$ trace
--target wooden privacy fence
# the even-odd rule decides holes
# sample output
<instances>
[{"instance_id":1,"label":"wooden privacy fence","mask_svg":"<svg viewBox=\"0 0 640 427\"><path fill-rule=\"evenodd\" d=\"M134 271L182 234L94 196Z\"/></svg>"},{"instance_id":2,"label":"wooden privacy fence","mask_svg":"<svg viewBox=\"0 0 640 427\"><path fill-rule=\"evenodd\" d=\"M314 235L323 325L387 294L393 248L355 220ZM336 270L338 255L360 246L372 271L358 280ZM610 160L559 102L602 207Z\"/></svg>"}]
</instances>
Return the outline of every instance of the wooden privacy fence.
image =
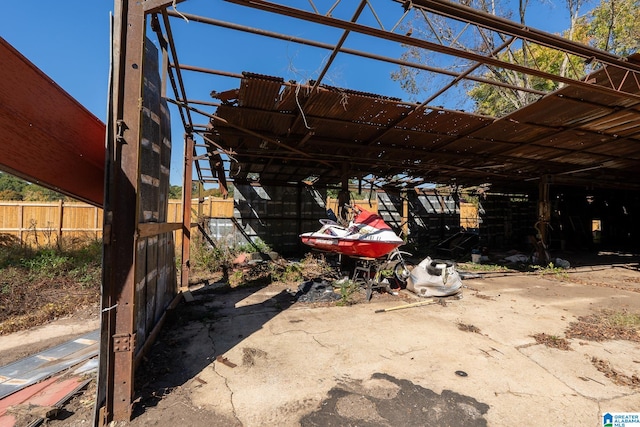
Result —
<instances>
[{"instance_id":1,"label":"wooden privacy fence","mask_svg":"<svg viewBox=\"0 0 640 427\"><path fill-rule=\"evenodd\" d=\"M14 236L19 242L34 246L44 246L56 244L67 238L98 239L102 237L103 221L103 214L102 209L82 202L66 202L62 201L56 202L34 202L12 201L0 201L0 234Z\"/></svg>"},{"instance_id":2,"label":"wooden privacy fence","mask_svg":"<svg viewBox=\"0 0 640 427\"><path fill-rule=\"evenodd\" d=\"M103 209L81 202L66 202L61 200L56 202L0 201L0 234L12 236L21 243L33 246L43 246L54 245L67 239L102 239L103 221ZM196 222L199 215L207 217L220 218L233 218L234 204L233 199L220 199L206 198L203 203L199 205L197 200L193 200L192 222ZM182 200L169 200L167 222L182 222Z\"/></svg>"}]
</instances>

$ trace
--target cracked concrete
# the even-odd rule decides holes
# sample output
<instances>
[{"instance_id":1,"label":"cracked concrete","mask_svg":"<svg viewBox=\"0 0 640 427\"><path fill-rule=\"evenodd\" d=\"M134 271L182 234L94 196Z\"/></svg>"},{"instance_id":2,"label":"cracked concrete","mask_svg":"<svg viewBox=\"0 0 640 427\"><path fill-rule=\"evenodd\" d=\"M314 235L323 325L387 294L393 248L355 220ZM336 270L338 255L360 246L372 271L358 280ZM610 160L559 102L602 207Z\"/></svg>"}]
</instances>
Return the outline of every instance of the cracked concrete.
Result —
<instances>
[{"instance_id":1,"label":"cracked concrete","mask_svg":"<svg viewBox=\"0 0 640 427\"><path fill-rule=\"evenodd\" d=\"M144 368L149 378L133 425L142 425L154 418L157 425L173 425L163 422L179 395L181 404L187 401L195 415L189 418L190 427L215 425L278 426L350 425L367 426L426 425L476 426L553 425L600 426L602 411L637 412L640 407L640 389L616 384L591 362L593 356L608 361L619 373L640 376L640 344L626 340L595 342L569 338L569 352L537 344L532 335L542 333L561 337L570 323L601 308L623 309L640 314L640 272L624 271L634 277L622 286L600 286L602 278L581 281L560 281L529 275L464 280L463 300L380 313L374 311L417 301L407 293L396 297L375 295L371 302L344 307L294 304L283 286L235 290L228 293L216 293L206 287L193 291L194 301L180 306ZM149 392L166 391L151 404Z\"/></svg>"}]
</instances>

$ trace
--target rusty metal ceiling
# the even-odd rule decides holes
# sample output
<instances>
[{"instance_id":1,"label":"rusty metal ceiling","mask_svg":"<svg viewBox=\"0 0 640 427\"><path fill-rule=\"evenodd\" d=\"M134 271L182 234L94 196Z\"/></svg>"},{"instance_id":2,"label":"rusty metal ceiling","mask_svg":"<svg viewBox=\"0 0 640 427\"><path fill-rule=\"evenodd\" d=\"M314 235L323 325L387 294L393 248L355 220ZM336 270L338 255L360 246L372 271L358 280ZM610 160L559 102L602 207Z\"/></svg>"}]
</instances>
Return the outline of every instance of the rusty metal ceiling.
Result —
<instances>
[{"instance_id":1,"label":"rusty metal ceiling","mask_svg":"<svg viewBox=\"0 0 640 427\"><path fill-rule=\"evenodd\" d=\"M470 186L489 183L498 188L514 188L530 186L543 175L550 175L553 182L570 184L612 187L640 188L640 102L630 102L626 97L602 97L582 88L569 86L550 94L533 104L502 118L496 119L441 109L427 108L416 110L410 105L392 99L323 86L310 98L310 86L286 84L282 79L245 72L235 99L217 107L216 115L223 120L213 119L208 137L218 145L233 151L236 161L231 172L237 180L259 180L265 182L297 182L315 177L317 184L339 184L346 169L350 177L386 179L405 177L399 184L414 186L429 182ZM304 105L304 120L296 120L297 103ZM409 118L396 125L409 112Z\"/></svg>"},{"instance_id":2,"label":"rusty metal ceiling","mask_svg":"<svg viewBox=\"0 0 640 427\"><path fill-rule=\"evenodd\" d=\"M382 187L413 187L430 183L469 186L490 183L493 189L516 190L536 188L541 178L561 184L640 189L640 55L621 58L442 0L398 2L399 23L413 7L498 33L504 44L489 56L402 34L396 29L375 28L357 22L364 8L373 8L372 0L359 2L350 20L335 18L331 11L322 14L311 0L311 11L260 0L230 0L231 3L344 30L334 46L167 8L158 10L153 27L166 43L170 58L169 76L177 96L171 101L179 107L186 127L201 136L204 142L196 148L197 172L203 181L257 182L275 184L311 182L315 185L338 185L348 179L357 179ZM179 62L171 29L170 19L191 21L331 50L316 80L303 82L287 81L281 77L261 74L261 70L219 71ZM427 67L430 72L449 75L454 80L421 103L330 86L321 81L337 56L348 54L425 70L424 66L345 47L346 37L355 32L380 40L394 41L476 62L465 74ZM536 101L505 117L486 117L431 105L434 99L463 79L483 81L475 69L488 63L554 81L563 88L549 93L534 93ZM514 63L501 63L495 52L509 47L516 38L526 45L547 46L593 66L589 75L573 79ZM183 75L194 73L231 77L236 84L211 88L209 101L195 99L183 83ZM194 124L189 114L205 117L208 123Z\"/></svg>"}]
</instances>

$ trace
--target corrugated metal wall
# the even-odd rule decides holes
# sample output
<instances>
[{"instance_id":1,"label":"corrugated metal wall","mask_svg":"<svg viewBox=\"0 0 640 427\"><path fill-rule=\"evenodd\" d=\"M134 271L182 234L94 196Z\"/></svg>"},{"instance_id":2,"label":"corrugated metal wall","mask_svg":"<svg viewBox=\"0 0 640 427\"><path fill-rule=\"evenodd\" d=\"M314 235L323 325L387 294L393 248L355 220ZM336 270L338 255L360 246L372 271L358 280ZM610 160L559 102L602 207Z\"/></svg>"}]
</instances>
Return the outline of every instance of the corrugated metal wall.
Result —
<instances>
[{"instance_id":1,"label":"corrugated metal wall","mask_svg":"<svg viewBox=\"0 0 640 427\"><path fill-rule=\"evenodd\" d=\"M269 245L273 250L283 255L299 253L301 246L299 236L302 232L319 228L318 219L327 217L326 208L326 193L304 187L276 187L266 186L236 185L234 193L235 205L235 216L240 233L255 242L259 238Z\"/></svg>"},{"instance_id":2,"label":"corrugated metal wall","mask_svg":"<svg viewBox=\"0 0 640 427\"><path fill-rule=\"evenodd\" d=\"M142 117L141 164L141 176L139 212L140 222L147 223L151 222L162 223L167 221L168 205L169 172L171 153L171 140L169 111L165 101L160 98L161 82L157 66L158 51L147 38L145 45L145 57L148 62L144 68L145 73ZM136 353L140 351L149 334L160 318L176 293L175 248L173 231L137 240L137 259L144 261L136 263L135 281L136 287L135 297Z\"/></svg>"},{"instance_id":3,"label":"corrugated metal wall","mask_svg":"<svg viewBox=\"0 0 640 427\"><path fill-rule=\"evenodd\" d=\"M527 235L535 235L535 226L537 213L536 202L523 195L490 195L481 202L485 213L482 217L482 223L479 229L482 244L492 248L524 250L529 244Z\"/></svg>"}]
</instances>

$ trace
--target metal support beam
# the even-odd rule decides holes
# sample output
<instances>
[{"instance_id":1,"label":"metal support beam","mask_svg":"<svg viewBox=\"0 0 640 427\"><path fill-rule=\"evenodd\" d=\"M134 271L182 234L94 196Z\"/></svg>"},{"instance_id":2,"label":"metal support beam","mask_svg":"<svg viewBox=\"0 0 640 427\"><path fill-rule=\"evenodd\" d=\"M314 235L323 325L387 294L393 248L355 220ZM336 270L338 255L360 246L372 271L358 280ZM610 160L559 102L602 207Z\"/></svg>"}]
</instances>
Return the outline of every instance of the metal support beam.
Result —
<instances>
[{"instance_id":1,"label":"metal support beam","mask_svg":"<svg viewBox=\"0 0 640 427\"><path fill-rule=\"evenodd\" d=\"M539 185L538 214L538 220L536 227L539 233L539 240L545 245L547 245L548 235L548 227L551 216L551 206L549 196L550 178L547 174L541 177Z\"/></svg>"},{"instance_id":2,"label":"metal support beam","mask_svg":"<svg viewBox=\"0 0 640 427\"><path fill-rule=\"evenodd\" d=\"M186 0L142 0L142 6L146 13L157 12L162 10L171 5L175 8L178 3L181 3Z\"/></svg>"},{"instance_id":3,"label":"metal support beam","mask_svg":"<svg viewBox=\"0 0 640 427\"><path fill-rule=\"evenodd\" d=\"M588 58L594 58L604 63L624 69L640 72L640 66L626 62L624 59L610 53L552 34L484 12L480 10L445 0L411 0L411 6L422 8L453 19L470 23L492 30L515 36L558 50ZM402 3L410 3L405 0L393 0Z\"/></svg>"},{"instance_id":4,"label":"metal support beam","mask_svg":"<svg viewBox=\"0 0 640 427\"><path fill-rule=\"evenodd\" d=\"M192 133L185 136L184 161L184 169L182 198L183 208L182 244L181 280L181 290L187 289L189 285L190 253L191 229L191 210L192 188L193 160L194 142Z\"/></svg>"},{"instance_id":5,"label":"metal support beam","mask_svg":"<svg viewBox=\"0 0 640 427\"><path fill-rule=\"evenodd\" d=\"M484 83L496 86L540 95L544 95L546 92L492 80L478 76L468 74L463 76L462 74L449 69L434 67L420 63L402 60L388 56L379 55L355 49L344 47L340 47L339 52L345 54L413 68L429 72L450 76L458 79L462 78L480 83ZM327 50L333 50L337 47L330 44L302 38L291 35L278 33L205 17L187 13L179 13L167 10L167 15L173 17L185 17L194 22L198 22L272 38L314 47ZM232 73L224 71L207 69L202 67L181 64L180 69L187 71L201 72L235 78L243 78L242 74ZM284 81L282 85L292 85ZM171 64L171 68L175 68L175 64Z\"/></svg>"},{"instance_id":6,"label":"metal support beam","mask_svg":"<svg viewBox=\"0 0 640 427\"><path fill-rule=\"evenodd\" d=\"M622 94L631 99L640 100L640 95L617 88L598 85L592 83L574 79L513 63L506 62L498 58L493 58L470 51L442 45L424 40L385 31L352 22L345 21L329 16L321 15L263 0L225 0L230 2L254 8L332 27L348 30L362 34L421 48L431 51L464 59L487 65L495 66L561 83L569 84L605 94L616 95ZM616 57L602 62L623 70L638 72L640 66L625 62L620 58ZM578 55L584 55L586 51L577 52L573 50L568 50L554 44L549 45L554 48ZM587 51L595 57L601 57L593 49L586 47ZM469 8L474 14L479 12Z\"/></svg>"},{"instance_id":7,"label":"metal support beam","mask_svg":"<svg viewBox=\"0 0 640 427\"><path fill-rule=\"evenodd\" d=\"M115 1L113 48L114 54L108 123L105 202L104 207L104 239L102 321L102 335L96 418L96 424L106 425L112 421L128 421L131 417L134 386L135 316L136 231L139 220L139 189L141 134L141 118L140 103L143 87L143 67L145 24L145 15L140 3L126 0Z\"/></svg>"}]
</instances>

